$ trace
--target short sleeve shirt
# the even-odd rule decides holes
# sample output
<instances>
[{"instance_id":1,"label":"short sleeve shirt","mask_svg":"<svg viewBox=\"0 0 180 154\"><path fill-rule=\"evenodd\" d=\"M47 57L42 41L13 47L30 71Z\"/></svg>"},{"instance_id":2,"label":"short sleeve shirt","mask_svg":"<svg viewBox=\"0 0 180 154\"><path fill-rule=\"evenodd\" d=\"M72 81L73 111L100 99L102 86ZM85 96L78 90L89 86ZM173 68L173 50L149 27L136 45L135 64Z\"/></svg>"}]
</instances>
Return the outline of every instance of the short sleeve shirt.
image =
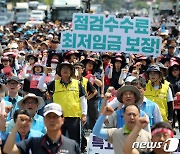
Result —
<instances>
[{"instance_id":1,"label":"short sleeve shirt","mask_svg":"<svg viewBox=\"0 0 180 154\"><path fill-rule=\"evenodd\" d=\"M114 150L114 154L122 154L123 152L123 147L126 139L129 134L127 134L124 132L124 128L116 129L118 128L111 128L113 129L109 129L107 130L108 136L108 142L113 144ZM142 129L139 133L139 134L136 140L138 142L150 142L151 138L149 137L151 136L150 133Z\"/></svg>"},{"instance_id":2,"label":"short sleeve shirt","mask_svg":"<svg viewBox=\"0 0 180 154\"><path fill-rule=\"evenodd\" d=\"M18 143L17 144L18 149L19 149L21 154L25 154L29 153L36 154L52 154L57 153L74 154L80 154L80 150L78 145L75 141L68 138L62 135L61 136L61 140L59 140L59 142L52 143L51 144L47 138L46 134L45 136L37 138L31 138ZM55 153L54 151L55 149Z\"/></svg>"}]
</instances>

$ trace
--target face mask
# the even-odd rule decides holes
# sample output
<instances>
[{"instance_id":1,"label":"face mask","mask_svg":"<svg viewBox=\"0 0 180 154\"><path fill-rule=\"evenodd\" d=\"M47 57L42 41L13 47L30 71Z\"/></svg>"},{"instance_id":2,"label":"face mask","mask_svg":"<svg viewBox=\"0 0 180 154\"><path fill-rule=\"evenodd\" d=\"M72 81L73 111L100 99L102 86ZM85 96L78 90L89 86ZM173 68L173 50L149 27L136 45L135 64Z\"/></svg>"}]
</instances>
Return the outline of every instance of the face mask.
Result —
<instances>
[{"instance_id":1,"label":"face mask","mask_svg":"<svg viewBox=\"0 0 180 154\"><path fill-rule=\"evenodd\" d=\"M51 67L52 69L56 69L57 65L58 64L51 63Z\"/></svg>"}]
</instances>

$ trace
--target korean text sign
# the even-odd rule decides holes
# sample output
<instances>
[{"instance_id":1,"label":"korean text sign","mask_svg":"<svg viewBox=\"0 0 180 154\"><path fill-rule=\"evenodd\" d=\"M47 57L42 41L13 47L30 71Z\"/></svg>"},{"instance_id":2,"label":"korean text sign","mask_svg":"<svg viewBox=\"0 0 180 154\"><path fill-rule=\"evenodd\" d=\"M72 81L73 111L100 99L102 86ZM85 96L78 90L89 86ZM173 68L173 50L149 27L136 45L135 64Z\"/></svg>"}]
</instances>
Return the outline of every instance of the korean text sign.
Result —
<instances>
[{"instance_id":1,"label":"korean text sign","mask_svg":"<svg viewBox=\"0 0 180 154\"><path fill-rule=\"evenodd\" d=\"M88 154L114 154L114 150L113 149L112 144L111 144L100 138L91 133L89 137L88 152Z\"/></svg>"},{"instance_id":2,"label":"korean text sign","mask_svg":"<svg viewBox=\"0 0 180 154\"><path fill-rule=\"evenodd\" d=\"M67 50L75 50L100 51L121 52L130 53L134 53L148 55L159 55L161 52L161 38L156 36L150 36L150 19L143 17L136 17L132 19L128 16L124 16L123 18L117 18L113 15L106 16L102 14L94 14L78 13L74 13L73 16L73 22L72 20L73 27L73 31L65 31L61 33L61 48Z\"/></svg>"}]
</instances>

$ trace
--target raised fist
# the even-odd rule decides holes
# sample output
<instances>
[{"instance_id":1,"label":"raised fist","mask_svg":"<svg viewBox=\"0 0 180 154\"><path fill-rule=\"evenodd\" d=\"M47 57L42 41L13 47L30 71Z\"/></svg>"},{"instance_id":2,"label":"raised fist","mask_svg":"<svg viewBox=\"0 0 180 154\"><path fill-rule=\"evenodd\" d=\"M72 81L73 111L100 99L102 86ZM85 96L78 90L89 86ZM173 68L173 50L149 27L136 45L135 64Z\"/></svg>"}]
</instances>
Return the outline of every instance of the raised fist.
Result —
<instances>
[{"instance_id":1,"label":"raised fist","mask_svg":"<svg viewBox=\"0 0 180 154\"><path fill-rule=\"evenodd\" d=\"M105 106L103 112L104 115L106 116L111 115L114 111L114 109L113 108L109 106Z\"/></svg>"}]
</instances>

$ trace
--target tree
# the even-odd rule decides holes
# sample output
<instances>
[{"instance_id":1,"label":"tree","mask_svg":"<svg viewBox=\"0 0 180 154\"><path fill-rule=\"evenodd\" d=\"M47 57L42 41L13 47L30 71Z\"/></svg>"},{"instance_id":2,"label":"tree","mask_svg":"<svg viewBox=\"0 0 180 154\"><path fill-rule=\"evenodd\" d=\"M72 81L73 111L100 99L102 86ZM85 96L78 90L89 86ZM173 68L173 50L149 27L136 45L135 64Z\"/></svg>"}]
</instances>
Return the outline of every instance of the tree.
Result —
<instances>
[{"instance_id":1,"label":"tree","mask_svg":"<svg viewBox=\"0 0 180 154\"><path fill-rule=\"evenodd\" d=\"M121 7L124 1L125 0L97 0L96 3L98 3L102 4L102 6L104 10L109 10L107 11L113 12L119 10L120 10Z\"/></svg>"},{"instance_id":2,"label":"tree","mask_svg":"<svg viewBox=\"0 0 180 154\"><path fill-rule=\"evenodd\" d=\"M47 5L52 5L53 4L53 0L42 0L42 2L43 2Z\"/></svg>"},{"instance_id":3,"label":"tree","mask_svg":"<svg viewBox=\"0 0 180 154\"><path fill-rule=\"evenodd\" d=\"M134 7L138 9L147 8L148 8L148 6L146 2L146 1L137 0L134 4Z\"/></svg>"}]
</instances>

